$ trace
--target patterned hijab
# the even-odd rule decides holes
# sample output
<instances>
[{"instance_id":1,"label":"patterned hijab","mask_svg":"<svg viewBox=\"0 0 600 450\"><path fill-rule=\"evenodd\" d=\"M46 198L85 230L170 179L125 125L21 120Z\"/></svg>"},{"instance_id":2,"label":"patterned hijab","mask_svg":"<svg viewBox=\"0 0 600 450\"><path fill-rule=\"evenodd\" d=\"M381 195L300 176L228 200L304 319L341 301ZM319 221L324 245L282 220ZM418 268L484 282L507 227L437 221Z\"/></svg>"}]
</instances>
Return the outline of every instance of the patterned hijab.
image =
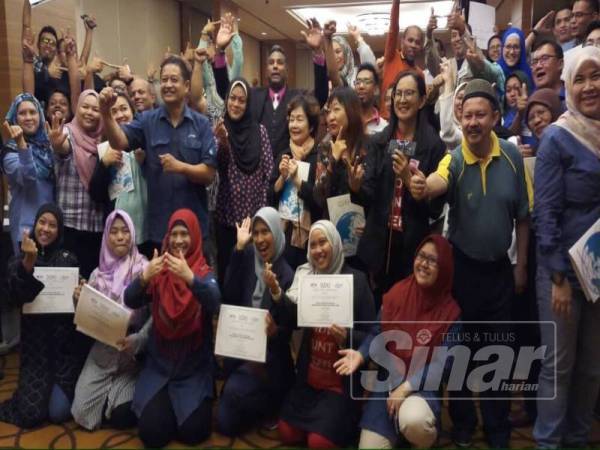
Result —
<instances>
[{"instance_id":1,"label":"patterned hijab","mask_svg":"<svg viewBox=\"0 0 600 450\"><path fill-rule=\"evenodd\" d=\"M102 239L99 264L96 275L95 283L94 287L104 294L123 305L123 293L132 280L138 276L145 268L148 262L144 256L139 253L135 241L135 228L131 218L125 211L117 209L112 212L107 218ZM116 257L112 252L108 243L111 228L117 218L123 219L128 228L131 236L128 253L124 256L120 258Z\"/></svg>"},{"instance_id":2,"label":"patterned hijab","mask_svg":"<svg viewBox=\"0 0 600 450\"><path fill-rule=\"evenodd\" d=\"M32 151L35 170L37 178L45 180L54 180L54 164L53 153L49 139L45 129L45 119L43 110L37 99L32 95L28 93L22 93L17 96L13 102L6 116L7 122L11 125L17 125L18 108L25 101L31 102L35 107L39 115L39 124L36 132L32 135L24 135L25 139ZM11 152L18 152L17 143L13 140L6 142L6 151Z\"/></svg>"},{"instance_id":3,"label":"patterned hijab","mask_svg":"<svg viewBox=\"0 0 600 450\"><path fill-rule=\"evenodd\" d=\"M336 35L331 39L335 42L339 44L342 49L344 56L344 63L343 67L339 71L340 76L344 81L346 85L351 87L353 79L355 66L354 65L354 58L352 50L346 39L342 36Z\"/></svg>"},{"instance_id":4,"label":"patterned hijab","mask_svg":"<svg viewBox=\"0 0 600 450\"><path fill-rule=\"evenodd\" d=\"M576 107L573 92L574 81L577 74L583 63L591 61L600 69L600 48L593 46L572 49L573 55L565 61L565 66L563 72L563 79L565 83L567 110L556 122L557 125L567 130L590 151L600 158L600 121L593 119L582 114Z\"/></svg>"},{"instance_id":5,"label":"patterned hijab","mask_svg":"<svg viewBox=\"0 0 600 450\"><path fill-rule=\"evenodd\" d=\"M87 96L93 96L99 99L99 94L91 88L82 92L79 97L76 111L73 120L65 126L70 131L72 138L74 160L80 179L86 190L89 190L89 184L98 159L98 153L97 146L100 142L100 138L102 134L102 122L101 117L95 130L87 131L81 126L79 114L79 109Z\"/></svg>"}]
</instances>

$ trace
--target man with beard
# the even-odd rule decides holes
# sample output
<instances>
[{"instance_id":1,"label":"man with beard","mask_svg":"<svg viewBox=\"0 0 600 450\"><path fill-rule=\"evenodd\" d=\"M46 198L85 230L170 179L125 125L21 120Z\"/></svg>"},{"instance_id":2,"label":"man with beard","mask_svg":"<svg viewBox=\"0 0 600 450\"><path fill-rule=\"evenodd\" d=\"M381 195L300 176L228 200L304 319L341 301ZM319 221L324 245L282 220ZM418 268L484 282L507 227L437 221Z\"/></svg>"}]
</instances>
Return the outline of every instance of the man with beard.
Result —
<instances>
[{"instance_id":1,"label":"man with beard","mask_svg":"<svg viewBox=\"0 0 600 450\"><path fill-rule=\"evenodd\" d=\"M560 44L551 40L546 40L541 42L533 52L530 65L532 70L533 80L537 89L546 88L552 89L560 96L562 111L566 110L565 99L565 90L561 78L563 67L563 51Z\"/></svg>"},{"instance_id":2,"label":"man with beard","mask_svg":"<svg viewBox=\"0 0 600 450\"><path fill-rule=\"evenodd\" d=\"M502 321L510 321L512 295L524 291L527 278L526 268L529 225L529 204L531 192L525 178L523 159L514 145L497 137L492 128L499 118L499 103L492 86L486 80L474 79L467 84L463 98L461 124L464 136L462 144L442 159L437 170L426 178L418 169L414 169L409 188L412 196L417 200L431 200L443 196L449 204L449 239L453 246L455 268L453 293L461 308L463 321L490 321L486 324L465 324L465 333L473 338L478 332L494 335L508 331ZM480 406L486 438L491 448L508 448L510 436L510 425L508 418L510 403L502 392L492 389L480 393ZM478 421L473 400L451 400L449 409L454 426L452 438L457 446L469 446ZM517 262L514 270L507 255L512 239L512 228L516 229ZM469 398L473 393L464 385L462 390L449 392L451 397ZM473 340L465 343L473 354L486 342Z\"/></svg>"},{"instance_id":3,"label":"man with beard","mask_svg":"<svg viewBox=\"0 0 600 450\"><path fill-rule=\"evenodd\" d=\"M365 127L365 131L369 136L383 130L387 126L388 122L381 117L378 109L375 104L378 93L379 77L375 68L372 64L364 63L359 66L357 72L354 82L354 89L360 99L362 112L361 113Z\"/></svg>"},{"instance_id":4,"label":"man with beard","mask_svg":"<svg viewBox=\"0 0 600 450\"><path fill-rule=\"evenodd\" d=\"M253 88L250 97L250 110L255 120L264 125L268 133L273 153L275 159L289 147L289 133L287 123L287 106L291 99L303 93L303 90L290 88L287 84L288 70L286 56L282 47L278 45L272 45L267 60L266 74L268 81L268 87L261 87ZM324 97L319 92L327 92L327 78L325 66L315 63L315 94L321 106L326 102L327 93Z\"/></svg>"}]
</instances>

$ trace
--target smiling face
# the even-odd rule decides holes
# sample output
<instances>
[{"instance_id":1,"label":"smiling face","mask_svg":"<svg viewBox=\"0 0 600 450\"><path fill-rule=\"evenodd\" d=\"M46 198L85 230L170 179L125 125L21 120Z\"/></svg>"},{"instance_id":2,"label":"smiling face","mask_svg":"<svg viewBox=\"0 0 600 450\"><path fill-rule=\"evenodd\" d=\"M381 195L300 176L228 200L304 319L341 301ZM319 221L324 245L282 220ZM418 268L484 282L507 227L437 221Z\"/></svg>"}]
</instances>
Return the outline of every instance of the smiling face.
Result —
<instances>
[{"instance_id":1,"label":"smiling face","mask_svg":"<svg viewBox=\"0 0 600 450\"><path fill-rule=\"evenodd\" d=\"M369 70L362 70L357 73L355 80L355 91L361 102L363 106L372 104L375 98L377 87L375 83L374 77L373 73Z\"/></svg>"},{"instance_id":2,"label":"smiling face","mask_svg":"<svg viewBox=\"0 0 600 450\"><path fill-rule=\"evenodd\" d=\"M334 54L335 62L339 71L340 70L344 67L346 60L345 62L345 57L344 53L343 48L338 42L334 41L333 40L332 45Z\"/></svg>"},{"instance_id":3,"label":"smiling face","mask_svg":"<svg viewBox=\"0 0 600 450\"><path fill-rule=\"evenodd\" d=\"M329 106L329 110L327 118L327 123L329 132L333 137L337 137L338 134L341 127L345 130L347 130L348 122L346 111L343 105L339 102L337 98L334 98L331 102Z\"/></svg>"},{"instance_id":4,"label":"smiling face","mask_svg":"<svg viewBox=\"0 0 600 450\"><path fill-rule=\"evenodd\" d=\"M509 67L513 67L518 64L521 55L520 40L517 35L510 35L506 40L504 46L502 50L503 56L506 63Z\"/></svg>"},{"instance_id":5,"label":"smiling face","mask_svg":"<svg viewBox=\"0 0 600 450\"><path fill-rule=\"evenodd\" d=\"M595 120L600 120L600 66L596 61L588 60L581 64L574 78L572 89L572 94L575 106L583 115Z\"/></svg>"},{"instance_id":6,"label":"smiling face","mask_svg":"<svg viewBox=\"0 0 600 450\"><path fill-rule=\"evenodd\" d=\"M176 224L171 230L169 234L169 239L168 244L169 252L174 256L180 257L180 252L186 257L191 247L191 236L186 226L182 224Z\"/></svg>"},{"instance_id":7,"label":"smiling face","mask_svg":"<svg viewBox=\"0 0 600 450\"><path fill-rule=\"evenodd\" d=\"M123 96L119 95L115 103L111 108L111 115L119 125L130 123L133 119L133 112L127 100Z\"/></svg>"},{"instance_id":8,"label":"smiling face","mask_svg":"<svg viewBox=\"0 0 600 450\"><path fill-rule=\"evenodd\" d=\"M39 217L35 225L34 234L36 242L43 247L46 247L54 243L58 236L58 222L56 218L52 213L46 212Z\"/></svg>"},{"instance_id":9,"label":"smiling face","mask_svg":"<svg viewBox=\"0 0 600 450\"><path fill-rule=\"evenodd\" d=\"M122 258L128 254L131 244L131 234L129 228L125 222L121 217L116 217L109 230L108 240L107 241L110 252L117 258Z\"/></svg>"},{"instance_id":10,"label":"smiling face","mask_svg":"<svg viewBox=\"0 0 600 450\"><path fill-rule=\"evenodd\" d=\"M417 83L412 76L403 76L396 85L394 95L394 101L393 105L395 114L400 122L410 122L415 120L420 109L424 103L424 98L421 98L418 89Z\"/></svg>"},{"instance_id":11,"label":"smiling face","mask_svg":"<svg viewBox=\"0 0 600 450\"><path fill-rule=\"evenodd\" d=\"M177 64L165 64L163 67L161 72L160 85L161 96L164 102L167 106L172 105L174 106L182 104L184 102L189 91L190 84L189 80L185 80L182 74L181 69Z\"/></svg>"},{"instance_id":12,"label":"smiling face","mask_svg":"<svg viewBox=\"0 0 600 450\"><path fill-rule=\"evenodd\" d=\"M457 92L454 98L454 112L456 119L460 122L462 115L464 92L464 86L462 89Z\"/></svg>"},{"instance_id":13,"label":"smiling face","mask_svg":"<svg viewBox=\"0 0 600 450\"><path fill-rule=\"evenodd\" d=\"M437 280L439 271L438 264L438 254L437 249L432 242L427 242L420 249L415 258L413 266L413 272L417 283L420 287L425 288L431 287Z\"/></svg>"},{"instance_id":14,"label":"smiling face","mask_svg":"<svg viewBox=\"0 0 600 450\"><path fill-rule=\"evenodd\" d=\"M308 118L303 108L299 106L291 111L288 120L288 126L290 137L293 143L297 145L302 145L309 138L310 134L310 129L309 125Z\"/></svg>"},{"instance_id":15,"label":"smiling face","mask_svg":"<svg viewBox=\"0 0 600 450\"><path fill-rule=\"evenodd\" d=\"M500 59L501 49L501 39L497 37L494 38L489 41L488 51L488 55L490 59L494 62L496 62Z\"/></svg>"},{"instance_id":16,"label":"smiling face","mask_svg":"<svg viewBox=\"0 0 600 450\"><path fill-rule=\"evenodd\" d=\"M530 106L528 111L527 122L528 126L530 129L539 140L543 131L552 121L552 114L549 108L541 104L537 103Z\"/></svg>"},{"instance_id":17,"label":"smiling face","mask_svg":"<svg viewBox=\"0 0 600 450\"><path fill-rule=\"evenodd\" d=\"M572 39L570 24L572 14L570 9L566 8L557 12L555 16L554 23L553 33L557 41L561 44L567 42Z\"/></svg>"},{"instance_id":18,"label":"smiling face","mask_svg":"<svg viewBox=\"0 0 600 450\"><path fill-rule=\"evenodd\" d=\"M52 117L56 116L60 119L64 117L67 122L70 114L69 107L69 102L66 96L61 92L54 92L50 97L48 101L47 112L47 117L50 122Z\"/></svg>"},{"instance_id":19,"label":"smiling face","mask_svg":"<svg viewBox=\"0 0 600 450\"><path fill-rule=\"evenodd\" d=\"M87 95L83 100L77 111L78 120L82 128L86 131L93 131L97 129L100 121L101 116L100 115L98 98L93 95Z\"/></svg>"},{"instance_id":20,"label":"smiling face","mask_svg":"<svg viewBox=\"0 0 600 450\"><path fill-rule=\"evenodd\" d=\"M316 229L310 233L309 242L309 248L310 260L319 272L326 272L331 264L333 253L333 249L322 230Z\"/></svg>"},{"instance_id":21,"label":"smiling face","mask_svg":"<svg viewBox=\"0 0 600 450\"><path fill-rule=\"evenodd\" d=\"M478 147L482 144L487 141L493 128L499 117L499 112L494 110L489 100L482 97L472 97L463 102L463 112L461 120L461 124L464 136L467 142L472 149Z\"/></svg>"},{"instance_id":22,"label":"smiling face","mask_svg":"<svg viewBox=\"0 0 600 450\"><path fill-rule=\"evenodd\" d=\"M463 39L460 34L456 29L451 29L451 38L450 40L453 51L456 58L461 59L465 58L466 52L466 45Z\"/></svg>"},{"instance_id":23,"label":"smiling face","mask_svg":"<svg viewBox=\"0 0 600 450\"><path fill-rule=\"evenodd\" d=\"M552 45L546 44L538 48L533 54L531 65L536 88L553 88L558 85L560 85L560 78L563 68L563 60L559 59Z\"/></svg>"},{"instance_id":24,"label":"smiling face","mask_svg":"<svg viewBox=\"0 0 600 450\"><path fill-rule=\"evenodd\" d=\"M16 120L17 124L21 127L25 135L30 136L35 134L39 127L40 122L40 118L39 113L36 107L32 102L28 101L24 101L19 104L17 111L17 115Z\"/></svg>"},{"instance_id":25,"label":"smiling face","mask_svg":"<svg viewBox=\"0 0 600 450\"><path fill-rule=\"evenodd\" d=\"M403 56L409 61L414 61L419 56L423 49L423 34L421 30L415 27L408 27L405 31L401 43L401 48Z\"/></svg>"},{"instance_id":26,"label":"smiling face","mask_svg":"<svg viewBox=\"0 0 600 450\"><path fill-rule=\"evenodd\" d=\"M56 38L52 33L44 32L39 38L38 44L38 48L40 57L43 61L48 62L52 60L56 56L57 50L57 42Z\"/></svg>"},{"instance_id":27,"label":"smiling face","mask_svg":"<svg viewBox=\"0 0 600 450\"><path fill-rule=\"evenodd\" d=\"M130 83L129 90L129 94L133 102L137 112L141 112L152 109L156 99L154 95L151 90L150 85L148 81L141 78L136 78Z\"/></svg>"},{"instance_id":28,"label":"smiling face","mask_svg":"<svg viewBox=\"0 0 600 450\"><path fill-rule=\"evenodd\" d=\"M507 105L511 108L516 108L518 98L521 94L521 82L516 76L512 76L514 77L509 78L505 86L505 91L506 101Z\"/></svg>"},{"instance_id":29,"label":"smiling face","mask_svg":"<svg viewBox=\"0 0 600 450\"><path fill-rule=\"evenodd\" d=\"M267 62L267 79L269 80L269 84L273 89L278 90L284 86L286 82L287 78L287 66L285 56L284 54L278 51L273 51L269 56Z\"/></svg>"},{"instance_id":30,"label":"smiling face","mask_svg":"<svg viewBox=\"0 0 600 450\"><path fill-rule=\"evenodd\" d=\"M264 221L259 218L257 218L254 222L252 234L254 245L263 262L272 262L275 253L274 242L274 237L271 231Z\"/></svg>"},{"instance_id":31,"label":"smiling face","mask_svg":"<svg viewBox=\"0 0 600 450\"><path fill-rule=\"evenodd\" d=\"M239 121L245 113L247 106L247 96L245 91L240 85L236 85L231 91L227 99L227 112L232 121Z\"/></svg>"}]
</instances>

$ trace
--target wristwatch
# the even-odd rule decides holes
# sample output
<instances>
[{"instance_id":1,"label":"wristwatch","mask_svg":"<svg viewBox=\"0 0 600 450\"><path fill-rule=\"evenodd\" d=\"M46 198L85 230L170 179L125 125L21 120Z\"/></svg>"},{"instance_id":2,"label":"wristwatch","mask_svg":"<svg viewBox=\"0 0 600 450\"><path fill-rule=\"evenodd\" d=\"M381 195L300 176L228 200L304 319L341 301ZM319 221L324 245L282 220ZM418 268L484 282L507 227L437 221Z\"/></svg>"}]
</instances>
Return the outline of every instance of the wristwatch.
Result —
<instances>
[{"instance_id":1,"label":"wristwatch","mask_svg":"<svg viewBox=\"0 0 600 450\"><path fill-rule=\"evenodd\" d=\"M551 279L552 283L558 286L562 285L565 279L565 274L562 272L553 272L551 276Z\"/></svg>"}]
</instances>

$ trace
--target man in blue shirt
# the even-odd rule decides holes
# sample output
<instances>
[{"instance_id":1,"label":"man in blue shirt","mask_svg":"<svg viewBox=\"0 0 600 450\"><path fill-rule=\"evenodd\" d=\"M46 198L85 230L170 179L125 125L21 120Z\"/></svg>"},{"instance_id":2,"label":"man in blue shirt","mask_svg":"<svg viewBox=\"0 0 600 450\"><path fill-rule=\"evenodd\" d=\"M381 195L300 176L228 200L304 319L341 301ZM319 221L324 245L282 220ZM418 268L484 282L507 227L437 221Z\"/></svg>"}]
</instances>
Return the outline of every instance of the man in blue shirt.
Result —
<instances>
[{"instance_id":1,"label":"man in blue shirt","mask_svg":"<svg viewBox=\"0 0 600 450\"><path fill-rule=\"evenodd\" d=\"M205 187L213 181L216 169L216 146L214 136L207 118L189 108L186 103L190 88L190 70L179 57L171 56L163 61L160 70L160 92L164 105L137 115L131 123L120 127L111 116L110 109L116 100L116 95L112 88L105 88L100 95L100 107L104 123L106 135L112 148L127 151L142 148L146 151L146 158L142 169L147 181L148 195L147 225L149 240L159 249L167 227L168 219L174 211L183 208L189 208L197 215L201 224L204 240L209 235L207 211L207 197Z\"/></svg>"}]
</instances>

